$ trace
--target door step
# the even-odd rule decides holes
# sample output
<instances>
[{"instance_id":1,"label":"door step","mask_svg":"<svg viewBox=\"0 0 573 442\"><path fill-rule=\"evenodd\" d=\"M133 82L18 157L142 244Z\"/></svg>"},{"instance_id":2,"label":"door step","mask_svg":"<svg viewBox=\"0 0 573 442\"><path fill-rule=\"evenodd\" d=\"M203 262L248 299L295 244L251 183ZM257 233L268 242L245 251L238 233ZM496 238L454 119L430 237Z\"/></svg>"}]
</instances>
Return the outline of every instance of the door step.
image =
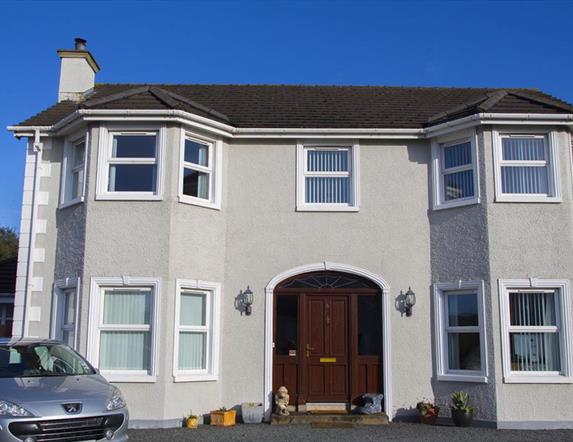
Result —
<instances>
[{"instance_id":1,"label":"door step","mask_svg":"<svg viewBox=\"0 0 573 442\"><path fill-rule=\"evenodd\" d=\"M333 403L313 403L307 402L305 405L306 412L347 412L347 403L343 402Z\"/></svg>"},{"instance_id":2,"label":"door step","mask_svg":"<svg viewBox=\"0 0 573 442\"><path fill-rule=\"evenodd\" d=\"M333 413L329 414L323 413L292 413L288 416L273 414L271 417L271 424L281 425L288 424L312 424L316 427L332 424L369 425L387 425L389 422L387 415L384 413L369 415L351 414Z\"/></svg>"}]
</instances>

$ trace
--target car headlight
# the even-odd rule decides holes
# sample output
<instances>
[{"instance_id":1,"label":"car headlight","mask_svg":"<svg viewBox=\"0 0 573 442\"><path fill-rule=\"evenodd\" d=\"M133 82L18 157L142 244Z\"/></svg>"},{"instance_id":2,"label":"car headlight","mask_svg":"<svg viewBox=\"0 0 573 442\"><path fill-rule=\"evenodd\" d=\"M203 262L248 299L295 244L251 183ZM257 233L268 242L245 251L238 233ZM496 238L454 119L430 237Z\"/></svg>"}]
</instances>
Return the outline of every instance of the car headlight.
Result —
<instances>
[{"instance_id":1,"label":"car headlight","mask_svg":"<svg viewBox=\"0 0 573 442\"><path fill-rule=\"evenodd\" d=\"M24 408L18 405L8 401L0 400L0 416L21 417L30 417L34 415Z\"/></svg>"},{"instance_id":2,"label":"car headlight","mask_svg":"<svg viewBox=\"0 0 573 442\"><path fill-rule=\"evenodd\" d=\"M114 388L112 395L106 407L106 411L111 411L126 407L126 403L122 396L121 392L118 388Z\"/></svg>"}]
</instances>

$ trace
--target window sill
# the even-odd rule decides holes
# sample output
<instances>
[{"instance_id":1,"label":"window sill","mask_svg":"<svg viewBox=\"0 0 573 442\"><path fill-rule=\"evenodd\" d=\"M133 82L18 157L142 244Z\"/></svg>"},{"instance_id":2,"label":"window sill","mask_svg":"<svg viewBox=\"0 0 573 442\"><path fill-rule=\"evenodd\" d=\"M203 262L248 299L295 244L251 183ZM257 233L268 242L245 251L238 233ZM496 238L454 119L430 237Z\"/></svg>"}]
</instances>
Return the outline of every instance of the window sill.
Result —
<instances>
[{"instance_id":1,"label":"window sill","mask_svg":"<svg viewBox=\"0 0 573 442\"><path fill-rule=\"evenodd\" d=\"M163 196L161 195L144 192L119 192L115 193L104 193L96 195L96 200L100 201L111 200L118 201L116 200L131 201L158 201L163 200Z\"/></svg>"},{"instance_id":2,"label":"window sill","mask_svg":"<svg viewBox=\"0 0 573 442\"><path fill-rule=\"evenodd\" d=\"M533 195L513 195L503 194L501 195L496 195L495 202L505 202L528 203L562 203L562 197L556 197Z\"/></svg>"},{"instance_id":3,"label":"window sill","mask_svg":"<svg viewBox=\"0 0 573 442\"><path fill-rule=\"evenodd\" d=\"M64 209L70 207L80 204L84 202L84 198L83 196L63 203L58 206L58 210Z\"/></svg>"},{"instance_id":4,"label":"window sill","mask_svg":"<svg viewBox=\"0 0 573 442\"><path fill-rule=\"evenodd\" d=\"M437 376L437 381L456 382L482 383L488 383L488 379L487 376L479 375L474 375L452 374L442 374Z\"/></svg>"},{"instance_id":5,"label":"window sill","mask_svg":"<svg viewBox=\"0 0 573 442\"><path fill-rule=\"evenodd\" d=\"M213 202L193 197L183 195L179 195L178 198L179 202L183 204L193 205L207 208L215 210L221 210L220 204L213 203Z\"/></svg>"},{"instance_id":6,"label":"window sill","mask_svg":"<svg viewBox=\"0 0 573 442\"><path fill-rule=\"evenodd\" d=\"M538 376L534 375L510 375L504 377L503 381L504 383L523 384L569 384L573 383L573 378L565 376L559 375L542 375Z\"/></svg>"},{"instance_id":7,"label":"window sill","mask_svg":"<svg viewBox=\"0 0 573 442\"><path fill-rule=\"evenodd\" d=\"M472 198L455 200L441 203L434 205L433 209L434 211L447 209L466 206L480 204L480 197L474 197Z\"/></svg>"},{"instance_id":8,"label":"window sill","mask_svg":"<svg viewBox=\"0 0 573 442\"><path fill-rule=\"evenodd\" d=\"M320 204L306 204L304 205L299 205L295 208L297 212L359 212L360 208L355 206L334 205L330 204L318 205Z\"/></svg>"},{"instance_id":9,"label":"window sill","mask_svg":"<svg viewBox=\"0 0 573 442\"><path fill-rule=\"evenodd\" d=\"M192 382L208 382L218 381L218 376L211 374L175 374L173 377L175 383Z\"/></svg>"},{"instance_id":10,"label":"window sill","mask_svg":"<svg viewBox=\"0 0 573 442\"><path fill-rule=\"evenodd\" d=\"M110 383L154 383L158 380L156 376L147 375L129 374L122 374L111 372L101 371L100 374L107 379Z\"/></svg>"}]
</instances>

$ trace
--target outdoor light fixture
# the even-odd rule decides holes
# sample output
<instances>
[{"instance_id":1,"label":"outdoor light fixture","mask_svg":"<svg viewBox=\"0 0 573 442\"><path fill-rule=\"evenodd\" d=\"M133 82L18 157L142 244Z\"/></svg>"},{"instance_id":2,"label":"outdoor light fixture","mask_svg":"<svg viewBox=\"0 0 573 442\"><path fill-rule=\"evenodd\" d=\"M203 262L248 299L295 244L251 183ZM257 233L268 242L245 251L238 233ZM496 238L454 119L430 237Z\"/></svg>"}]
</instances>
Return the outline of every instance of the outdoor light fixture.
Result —
<instances>
[{"instance_id":1,"label":"outdoor light fixture","mask_svg":"<svg viewBox=\"0 0 573 442\"><path fill-rule=\"evenodd\" d=\"M415 293L411 290L410 286L408 290L405 294L404 297L404 302L405 312L408 317L412 315L412 309L416 302L416 297Z\"/></svg>"},{"instance_id":2,"label":"outdoor light fixture","mask_svg":"<svg viewBox=\"0 0 573 442\"><path fill-rule=\"evenodd\" d=\"M251 315L252 311L253 295L254 297L252 290L251 292L250 286L247 286L247 288L242 294L242 302L244 306L246 316Z\"/></svg>"}]
</instances>

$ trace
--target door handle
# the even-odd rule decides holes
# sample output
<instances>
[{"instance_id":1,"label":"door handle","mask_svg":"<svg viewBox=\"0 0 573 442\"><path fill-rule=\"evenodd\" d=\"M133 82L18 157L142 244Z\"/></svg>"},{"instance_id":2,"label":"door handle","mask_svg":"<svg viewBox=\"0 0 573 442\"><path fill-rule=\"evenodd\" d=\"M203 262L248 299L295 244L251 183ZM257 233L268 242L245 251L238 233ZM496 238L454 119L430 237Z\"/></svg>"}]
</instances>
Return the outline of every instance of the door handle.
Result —
<instances>
[{"instance_id":1,"label":"door handle","mask_svg":"<svg viewBox=\"0 0 573 442\"><path fill-rule=\"evenodd\" d=\"M315 349L313 348L315 347L310 347L309 343L308 345L307 343L305 348L306 356L307 357L311 356L310 355L310 352Z\"/></svg>"}]
</instances>

